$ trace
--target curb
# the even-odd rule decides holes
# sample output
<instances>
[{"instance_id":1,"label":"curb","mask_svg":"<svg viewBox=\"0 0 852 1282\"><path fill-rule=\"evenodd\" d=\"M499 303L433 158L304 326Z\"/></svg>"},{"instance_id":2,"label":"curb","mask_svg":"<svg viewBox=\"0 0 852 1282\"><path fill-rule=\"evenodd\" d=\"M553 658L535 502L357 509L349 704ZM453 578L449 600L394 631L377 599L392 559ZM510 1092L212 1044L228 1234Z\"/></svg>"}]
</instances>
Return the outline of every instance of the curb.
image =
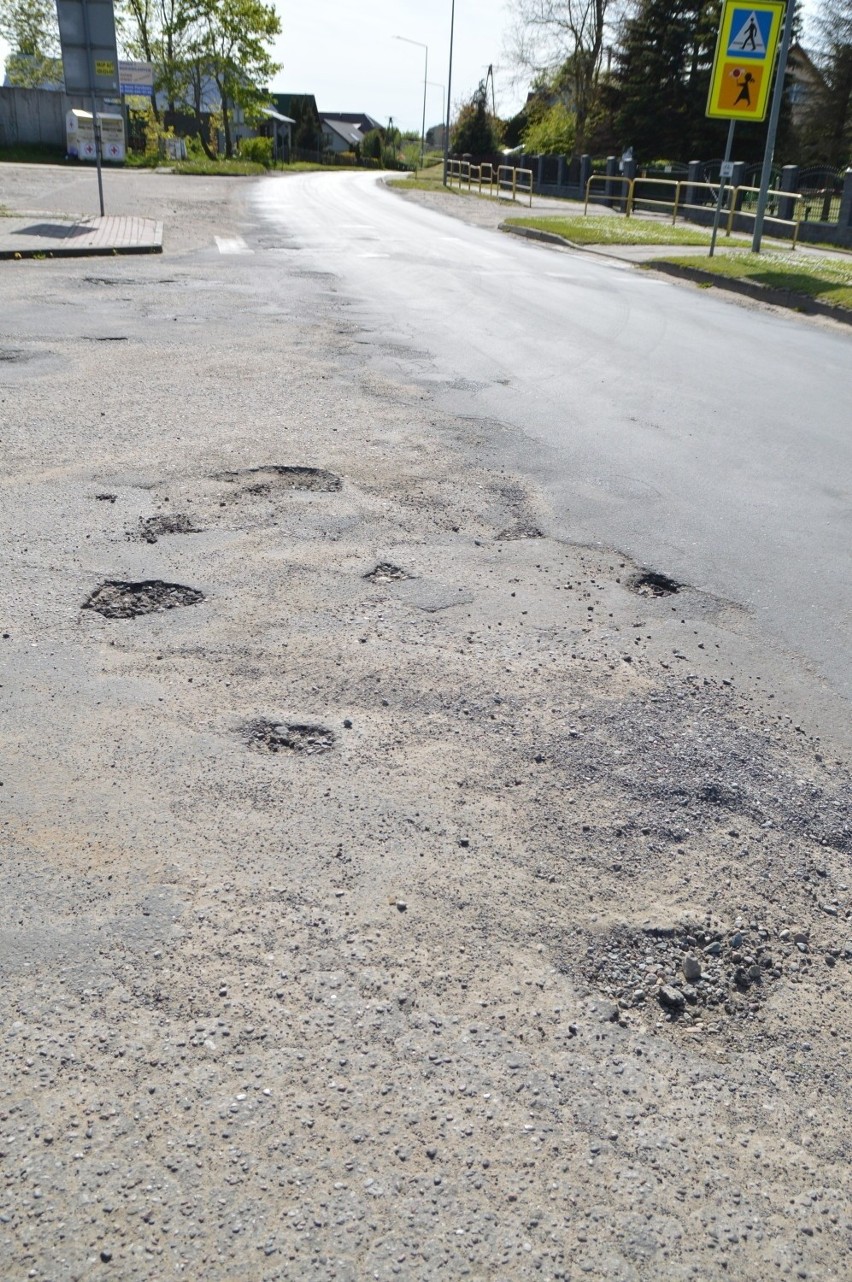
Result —
<instances>
[{"instance_id":1,"label":"curb","mask_svg":"<svg viewBox=\"0 0 852 1282\"><path fill-rule=\"evenodd\" d=\"M163 245L158 245L68 249L21 249L17 250L0 248L0 261L7 260L77 258L103 256L118 256L163 253Z\"/></svg>"},{"instance_id":2,"label":"curb","mask_svg":"<svg viewBox=\"0 0 852 1282\"><path fill-rule=\"evenodd\" d=\"M667 262L663 260L651 260L638 265L644 270L651 270L673 277L708 285L755 300L796 311L803 314L824 316L846 325L852 325L852 310L833 306L794 291L764 285L751 281L720 277L713 273L701 269Z\"/></svg>"},{"instance_id":3,"label":"curb","mask_svg":"<svg viewBox=\"0 0 852 1282\"><path fill-rule=\"evenodd\" d=\"M731 292L751 299L808 315L820 315L846 325L852 325L852 310L833 306L794 291L761 285L755 282L722 277L702 269L656 260L636 263L593 247L578 245L554 233L510 225L504 222L499 225L498 230L527 239L548 243L585 253L591 253L630 265L642 270L650 270L673 277L711 286L724 292Z\"/></svg>"}]
</instances>

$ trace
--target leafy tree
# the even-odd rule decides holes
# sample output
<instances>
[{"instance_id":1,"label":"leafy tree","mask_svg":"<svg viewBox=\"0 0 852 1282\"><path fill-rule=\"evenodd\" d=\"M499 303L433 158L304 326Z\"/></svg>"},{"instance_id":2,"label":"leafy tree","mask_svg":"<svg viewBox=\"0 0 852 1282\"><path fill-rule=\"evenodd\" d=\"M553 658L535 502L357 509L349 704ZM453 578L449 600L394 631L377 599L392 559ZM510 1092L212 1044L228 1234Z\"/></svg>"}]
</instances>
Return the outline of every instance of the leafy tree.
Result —
<instances>
[{"instance_id":1,"label":"leafy tree","mask_svg":"<svg viewBox=\"0 0 852 1282\"><path fill-rule=\"evenodd\" d=\"M35 87L47 83L62 83L63 75L59 52L58 22L54 0L0 0L0 34L11 48L6 69L10 84L22 87Z\"/></svg>"},{"instance_id":2,"label":"leafy tree","mask_svg":"<svg viewBox=\"0 0 852 1282\"><path fill-rule=\"evenodd\" d=\"M814 21L817 44L817 64L823 80L815 89L809 107L806 127L808 149L813 159L838 167L852 163L852 0L823 0Z\"/></svg>"},{"instance_id":3,"label":"leafy tree","mask_svg":"<svg viewBox=\"0 0 852 1282\"><path fill-rule=\"evenodd\" d=\"M323 149L322 131L318 113L316 112L312 98L305 96L295 97L291 98L290 111L295 122L292 130L293 142L294 147L300 150L319 152Z\"/></svg>"},{"instance_id":4,"label":"leafy tree","mask_svg":"<svg viewBox=\"0 0 852 1282\"><path fill-rule=\"evenodd\" d=\"M154 66L154 83L155 95L152 105L155 117L159 116L156 94L165 94L168 110L174 112L192 100L191 74L187 62L187 49L196 13L195 0L121 0L116 12L121 44L129 56L149 62Z\"/></svg>"},{"instance_id":5,"label":"leafy tree","mask_svg":"<svg viewBox=\"0 0 852 1282\"><path fill-rule=\"evenodd\" d=\"M212 155L211 145L204 137L202 119L211 81L218 91L226 155L230 158L234 153L232 120L235 107L250 113L264 97L263 86L279 68L270 55L270 47L281 28L275 8L258 0L124 0L121 10L125 47L155 65L155 89L166 93L170 111L184 106L194 113L204 149Z\"/></svg>"},{"instance_id":6,"label":"leafy tree","mask_svg":"<svg viewBox=\"0 0 852 1282\"><path fill-rule=\"evenodd\" d=\"M369 131L363 137L360 147L361 156L366 159L373 159L380 162L382 155L382 150L384 143L384 134L382 130L377 128Z\"/></svg>"},{"instance_id":7,"label":"leafy tree","mask_svg":"<svg viewBox=\"0 0 852 1282\"><path fill-rule=\"evenodd\" d=\"M485 82L481 81L469 102L462 107L451 134L452 150L457 153L469 153L475 156L492 156L500 146L499 132L495 118L488 110Z\"/></svg>"},{"instance_id":8,"label":"leafy tree","mask_svg":"<svg viewBox=\"0 0 852 1282\"><path fill-rule=\"evenodd\" d=\"M558 101L534 112L533 117L523 135L523 143L525 151L530 154L539 155L547 154L568 155L573 154L576 131L576 118L564 103Z\"/></svg>"},{"instance_id":9,"label":"leafy tree","mask_svg":"<svg viewBox=\"0 0 852 1282\"><path fill-rule=\"evenodd\" d=\"M281 30L280 20L273 5L266 5L260 0L200 0L189 54L194 64L205 69L215 82L220 98L226 157L231 158L234 153L231 121L234 108L239 107L250 114L263 101L265 84L279 68L270 55L270 46Z\"/></svg>"},{"instance_id":10,"label":"leafy tree","mask_svg":"<svg viewBox=\"0 0 852 1282\"><path fill-rule=\"evenodd\" d=\"M574 150L577 155L585 149L587 124L596 103L606 28L618 0L512 0L511 8L513 15L508 54L517 67L531 76L549 81L561 74L570 91L569 107L576 116Z\"/></svg>"}]
</instances>

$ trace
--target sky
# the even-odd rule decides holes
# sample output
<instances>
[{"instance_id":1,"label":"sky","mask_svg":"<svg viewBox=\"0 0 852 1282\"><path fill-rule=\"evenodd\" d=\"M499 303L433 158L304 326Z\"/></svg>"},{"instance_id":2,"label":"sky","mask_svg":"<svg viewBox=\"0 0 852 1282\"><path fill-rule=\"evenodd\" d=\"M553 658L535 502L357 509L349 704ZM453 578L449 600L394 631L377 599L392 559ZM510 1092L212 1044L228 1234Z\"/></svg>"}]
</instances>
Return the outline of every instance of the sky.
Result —
<instances>
[{"instance_id":1,"label":"sky","mask_svg":"<svg viewBox=\"0 0 852 1282\"><path fill-rule=\"evenodd\" d=\"M368 0L356 7L348 0L315 0L315 6L300 0L276 0L283 28L273 54L282 67L271 83L272 90L314 94L320 112L366 112L385 126L391 116L399 129L421 130L426 49L405 41L415 41L428 47L428 70L426 92L426 128L441 122L443 110L442 86L447 86L451 0ZM505 55L505 35L510 21L508 0L456 0L452 90L454 108L469 99L490 63L494 67L497 113L505 118L515 113L525 101L527 84L516 79ZM805 0L805 14L814 9L816 0ZM0 60L8 52L0 40Z\"/></svg>"},{"instance_id":2,"label":"sky","mask_svg":"<svg viewBox=\"0 0 852 1282\"><path fill-rule=\"evenodd\" d=\"M441 122L443 109L442 86L447 86L451 0L370 0L355 6L348 0L316 0L312 5L300 0L276 0L283 30L274 50L275 60L283 65L269 87L276 91L314 93L320 112L365 112L386 126L390 115L399 129L421 131L426 50L393 37L400 36L428 47L428 71L426 93L426 128ZM503 32L509 22L504 0L456 0L452 96L454 105L469 99L490 63L494 68L498 114L512 115L526 99L526 85L510 86L511 71L503 55ZM9 51L0 40L0 61Z\"/></svg>"}]
</instances>

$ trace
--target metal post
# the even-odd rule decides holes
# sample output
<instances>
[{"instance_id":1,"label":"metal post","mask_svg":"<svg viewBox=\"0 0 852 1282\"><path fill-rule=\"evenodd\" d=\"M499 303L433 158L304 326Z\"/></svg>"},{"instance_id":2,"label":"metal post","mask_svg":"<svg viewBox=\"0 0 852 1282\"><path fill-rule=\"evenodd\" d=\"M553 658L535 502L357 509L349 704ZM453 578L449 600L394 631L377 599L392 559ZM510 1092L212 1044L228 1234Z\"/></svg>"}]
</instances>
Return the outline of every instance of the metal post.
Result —
<instances>
[{"instance_id":1,"label":"metal post","mask_svg":"<svg viewBox=\"0 0 852 1282\"><path fill-rule=\"evenodd\" d=\"M425 129L426 109L428 66L428 44L425 48L424 78L423 101L422 126L421 133L421 143L420 166L422 170L424 165L425 143Z\"/></svg>"},{"instance_id":2,"label":"metal post","mask_svg":"<svg viewBox=\"0 0 852 1282\"><path fill-rule=\"evenodd\" d=\"M752 253L760 253L763 226L768 199L768 193L780 111L783 98L784 82L793 24L792 1L787 6L780 52L778 58L775 84L768 128L753 235Z\"/></svg>"},{"instance_id":3,"label":"metal post","mask_svg":"<svg viewBox=\"0 0 852 1282\"><path fill-rule=\"evenodd\" d=\"M709 252L709 258L714 256L715 248L724 196L726 180L725 176L731 157L736 120L732 118L730 121L723 164L720 176L720 181Z\"/></svg>"},{"instance_id":4,"label":"metal post","mask_svg":"<svg viewBox=\"0 0 852 1282\"><path fill-rule=\"evenodd\" d=\"M451 0L451 18L449 52L449 63L447 87L444 150L444 162L443 185L447 186L447 176L449 152L449 140L451 105L452 68L453 58L454 16L455 0Z\"/></svg>"},{"instance_id":5,"label":"metal post","mask_svg":"<svg viewBox=\"0 0 852 1282\"><path fill-rule=\"evenodd\" d=\"M93 131L95 143L96 163L99 196L100 214L102 218L105 214L101 158L101 140L93 78L92 49L87 0L82 0L82 11L85 37L89 62L89 73L92 86L91 100L92 108Z\"/></svg>"}]
</instances>

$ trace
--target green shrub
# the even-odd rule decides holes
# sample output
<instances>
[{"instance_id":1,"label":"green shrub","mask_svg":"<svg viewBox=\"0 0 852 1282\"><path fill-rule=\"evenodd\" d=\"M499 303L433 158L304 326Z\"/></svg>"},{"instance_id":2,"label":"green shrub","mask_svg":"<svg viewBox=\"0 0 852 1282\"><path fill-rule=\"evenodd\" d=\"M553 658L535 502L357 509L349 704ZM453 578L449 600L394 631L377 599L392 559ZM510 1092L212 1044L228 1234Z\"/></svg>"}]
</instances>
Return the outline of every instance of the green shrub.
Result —
<instances>
[{"instance_id":1,"label":"green shrub","mask_svg":"<svg viewBox=\"0 0 852 1282\"><path fill-rule=\"evenodd\" d=\"M239 147L239 159L249 162L260 164L267 168L272 168L272 139L263 137L254 137L241 140Z\"/></svg>"}]
</instances>

